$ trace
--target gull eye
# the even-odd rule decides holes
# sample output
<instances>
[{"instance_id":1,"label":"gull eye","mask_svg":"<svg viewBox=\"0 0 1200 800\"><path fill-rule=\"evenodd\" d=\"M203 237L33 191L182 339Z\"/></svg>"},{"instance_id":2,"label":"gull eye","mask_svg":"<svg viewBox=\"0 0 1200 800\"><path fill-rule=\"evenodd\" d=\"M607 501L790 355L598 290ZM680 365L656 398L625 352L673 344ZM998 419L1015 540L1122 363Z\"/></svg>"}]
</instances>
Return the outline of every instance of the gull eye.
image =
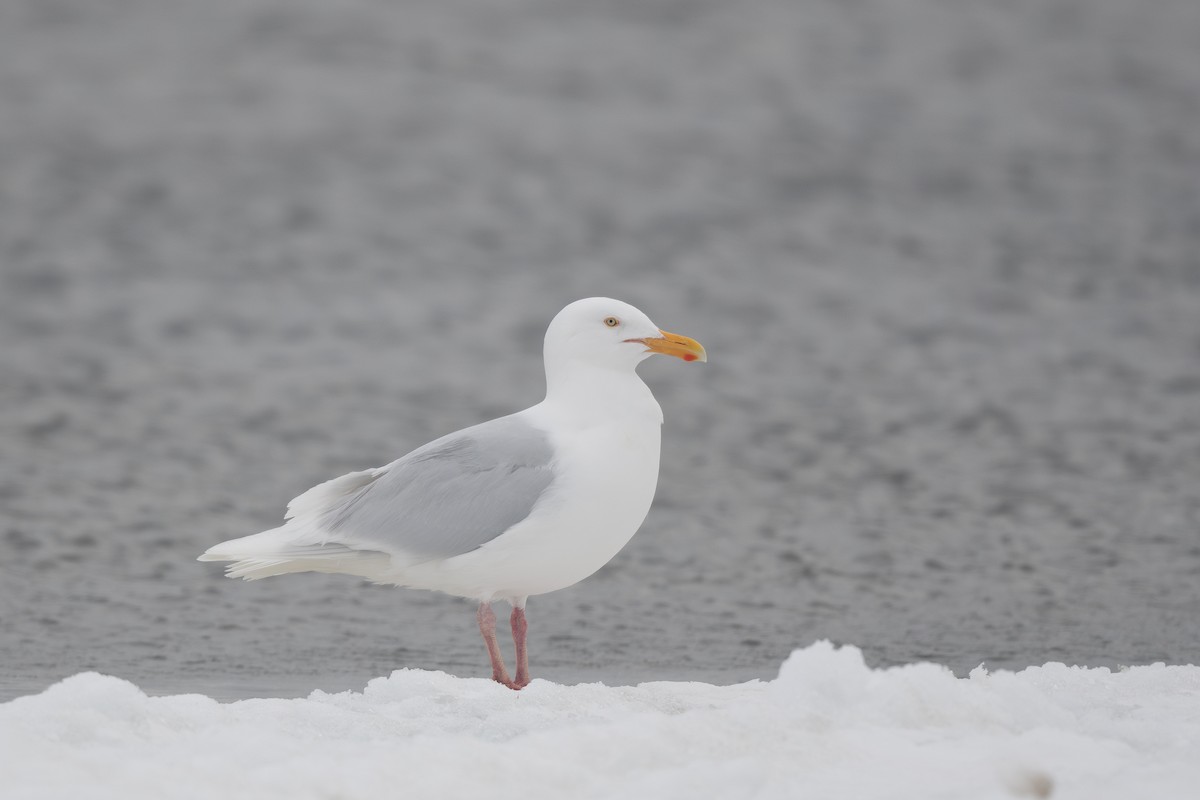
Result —
<instances>
[{"instance_id":1,"label":"gull eye","mask_svg":"<svg viewBox=\"0 0 1200 800\"><path fill-rule=\"evenodd\" d=\"M604 324L610 328L614 328L620 325L620 321L618 318L611 316L604 318Z\"/></svg>"}]
</instances>

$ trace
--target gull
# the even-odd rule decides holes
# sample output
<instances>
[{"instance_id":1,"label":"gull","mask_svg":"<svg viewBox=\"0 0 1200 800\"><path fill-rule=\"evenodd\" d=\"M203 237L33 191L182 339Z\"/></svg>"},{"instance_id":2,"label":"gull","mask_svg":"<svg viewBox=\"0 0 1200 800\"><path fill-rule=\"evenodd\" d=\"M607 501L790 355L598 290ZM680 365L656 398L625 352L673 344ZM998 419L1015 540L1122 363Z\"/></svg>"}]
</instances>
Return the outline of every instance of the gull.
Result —
<instances>
[{"instance_id":1,"label":"gull","mask_svg":"<svg viewBox=\"0 0 1200 800\"><path fill-rule=\"evenodd\" d=\"M528 598L566 588L588 577L610 561L638 530L651 507L659 472L662 409L636 371L637 364L657 353L689 361L706 361L705 349L695 340L659 329L640 309L616 299L593 297L570 303L552 319L544 338L545 400L529 408L443 436L382 467L350 473L313 487L290 502L282 527L216 544L198 558L202 561L228 561L227 576L251 580L288 573L317 572L350 574L381 584L437 591L478 601L477 623L490 657L493 680L518 691L530 682L525 606ZM508 601L516 661L515 676L509 677L497 639L493 602Z\"/></svg>"}]
</instances>

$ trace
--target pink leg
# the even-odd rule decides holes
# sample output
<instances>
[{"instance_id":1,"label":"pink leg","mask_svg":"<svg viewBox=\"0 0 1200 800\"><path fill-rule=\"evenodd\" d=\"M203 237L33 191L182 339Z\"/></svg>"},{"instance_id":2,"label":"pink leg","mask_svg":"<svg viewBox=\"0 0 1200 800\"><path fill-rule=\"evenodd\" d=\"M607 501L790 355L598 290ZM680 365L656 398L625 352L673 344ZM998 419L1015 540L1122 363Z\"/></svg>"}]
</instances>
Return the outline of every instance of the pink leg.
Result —
<instances>
[{"instance_id":1,"label":"pink leg","mask_svg":"<svg viewBox=\"0 0 1200 800\"><path fill-rule=\"evenodd\" d=\"M514 607L510 618L517 663L516 676L512 688L517 689L524 688L530 681L526 635L528 626L524 609L519 607Z\"/></svg>"},{"instance_id":2,"label":"pink leg","mask_svg":"<svg viewBox=\"0 0 1200 800\"><path fill-rule=\"evenodd\" d=\"M478 608L477 615L478 626L486 645L491 661L493 672L493 680L511 688L516 688L511 679L504 664L495 631L496 617L489 603L481 603Z\"/></svg>"}]
</instances>

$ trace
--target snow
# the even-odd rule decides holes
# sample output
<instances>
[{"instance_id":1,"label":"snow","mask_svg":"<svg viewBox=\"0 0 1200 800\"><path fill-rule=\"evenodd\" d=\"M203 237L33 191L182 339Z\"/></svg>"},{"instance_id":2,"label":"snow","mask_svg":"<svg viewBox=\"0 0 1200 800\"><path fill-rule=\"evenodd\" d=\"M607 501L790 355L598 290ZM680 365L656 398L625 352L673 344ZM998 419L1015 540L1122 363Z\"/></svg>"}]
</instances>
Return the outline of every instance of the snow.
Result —
<instances>
[{"instance_id":1,"label":"snow","mask_svg":"<svg viewBox=\"0 0 1200 800\"><path fill-rule=\"evenodd\" d=\"M774 680L719 687L702 683L658 682L623 688L594 684L568 686L537 680L519 694L483 679L461 679L439 672L401 670L370 682L362 692L314 693L303 699L253 699L223 704L200 694L150 697L128 681L94 673L78 674L35 694L0 705L0 770L5 798L390 798L394 797L589 798L753 797L758 798L1064 798L1193 797L1200 784L1200 667L1156 664L1113 671L1052 663L1014 673L977 668L965 679L934 663L871 670L857 648L820 642L792 653Z\"/></svg>"}]
</instances>

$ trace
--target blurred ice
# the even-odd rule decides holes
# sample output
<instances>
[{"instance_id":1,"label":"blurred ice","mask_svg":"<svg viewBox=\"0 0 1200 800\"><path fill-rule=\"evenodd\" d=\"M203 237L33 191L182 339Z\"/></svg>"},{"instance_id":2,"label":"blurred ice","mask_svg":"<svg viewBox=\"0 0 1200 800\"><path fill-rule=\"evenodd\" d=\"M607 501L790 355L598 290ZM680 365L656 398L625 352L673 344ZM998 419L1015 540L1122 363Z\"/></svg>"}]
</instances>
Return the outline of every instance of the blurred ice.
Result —
<instances>
[{"instance_id":1,"label":"blurred ice","mask_svg":"<svg viewBox=\"0 0 1200 800\"><path fill-rule=\"evenodd\" d=\"M1115 672L1050 664L1013 673L975 669L967 679L931 662L874 671L865 666L859 649L820 642L790 655L774 681L724 685L662 682L634 686L564 685L538 680L518 694L484 679L460 679L438 672L404 670L371 681L362 692L313 693L306 699L255 699L223 704L202 695L150 697L125 680L93 673L75 675L41 692L0 705L0 765L5 797L36 798L340 798L428 797L559 798L811 797L901 800L939 798L1188 798L1200 783L1200 667L1151 665Z\"/></svg>"}]
</instances>

